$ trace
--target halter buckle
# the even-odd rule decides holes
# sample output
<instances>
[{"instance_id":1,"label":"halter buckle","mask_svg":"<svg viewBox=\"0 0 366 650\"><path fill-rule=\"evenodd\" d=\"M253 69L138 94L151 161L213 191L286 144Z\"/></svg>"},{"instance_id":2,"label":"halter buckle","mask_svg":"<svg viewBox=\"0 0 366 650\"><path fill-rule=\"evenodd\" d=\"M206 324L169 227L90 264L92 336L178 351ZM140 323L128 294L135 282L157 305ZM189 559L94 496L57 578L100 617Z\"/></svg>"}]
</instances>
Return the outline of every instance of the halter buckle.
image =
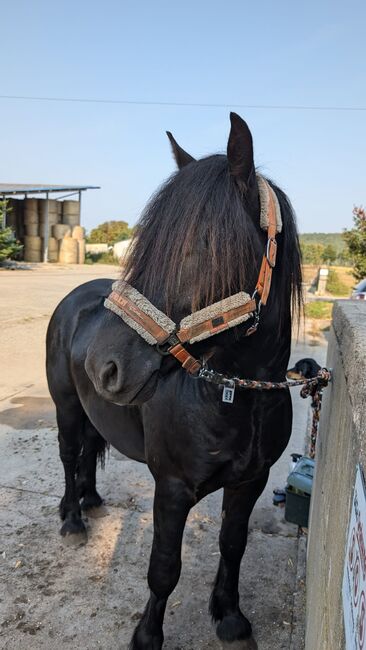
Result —
<instances>
[{"instance_id":1,"label":"halter buckle","mask_svg":"<svg viewBox=\"0 0 366 650\"><path fill-rule=\"evenodd\" d=\"M274 268L276 263L277 247L277 243L275 238L271 237L269 237L267 242L266 253L266 258L271 268Z\"/></svg>"}]
</instances>

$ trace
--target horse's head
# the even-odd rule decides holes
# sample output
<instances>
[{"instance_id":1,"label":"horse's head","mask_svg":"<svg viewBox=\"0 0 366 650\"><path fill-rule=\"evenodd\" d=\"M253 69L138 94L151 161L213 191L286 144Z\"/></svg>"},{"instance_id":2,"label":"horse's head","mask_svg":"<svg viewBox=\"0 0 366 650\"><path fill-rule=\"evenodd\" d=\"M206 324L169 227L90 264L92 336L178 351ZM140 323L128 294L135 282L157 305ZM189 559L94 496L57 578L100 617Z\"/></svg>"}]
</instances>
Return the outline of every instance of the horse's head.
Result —
<instances>
[{"instance_id":1,"label":"horse's head","mask_svg":"<svg viewBox=\"0 0 366 650\"><path fill-rule=\"evenodd\" d=\"M97 392L103 399L119 405L126 405L141 404L150 398L154 393L162 360L162 357L155 348L149 345L133 330L116 315L106 309L100 325L89 345L85 362L85 369Z\"/></svg>"},{"instance_id":2,"label":"horse's head","mask_svg":"<svg viewBox=\"0 0 366 650\"><path fill-rule=\"evenodd\" d=\"M196 160L179 146L172 135L168 133L178 170L154 196L146 208L136 228L134 243L124 269L123 278L178 324L185 316L243 290L251 295L255 289L261 263L267 240L267 234L261 227L261 208L258 183L254 165L252 136L247 125L238 115L231 113L231 128L227 146L227 155L215 155ZM90 346L86 363L87 372L99 394L105 399L121 404L139 404L151 397L157 384L162 358L153 346L149 345L114 314L107 314L104 320L103 327ZM285 255L289 268L276 271L288 288L286 302L291 298L291 286L298 282L298 252L292 214L289 212ZM224 346L233 339L222 333L199 345L199 354L211 351L214 346ZM285 292L279 290L271 317L276 319ZM275 188L275 193L283 194Z\"/></svg>"}]
</instances>

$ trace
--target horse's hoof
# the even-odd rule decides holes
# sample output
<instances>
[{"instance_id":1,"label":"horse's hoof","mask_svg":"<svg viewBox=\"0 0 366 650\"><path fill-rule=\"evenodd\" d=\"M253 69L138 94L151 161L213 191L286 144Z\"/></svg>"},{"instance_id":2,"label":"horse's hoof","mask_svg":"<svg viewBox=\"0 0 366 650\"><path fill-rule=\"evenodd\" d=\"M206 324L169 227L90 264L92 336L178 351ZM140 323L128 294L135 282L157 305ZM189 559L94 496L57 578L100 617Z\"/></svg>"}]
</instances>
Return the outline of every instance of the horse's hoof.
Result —
<instances>
[{"instance_id":1,"label":"horse's hoof","mask_svg":"<svg viewBox=\"0 0 366 650\"><path fill-rule=\"evenodd\" d=\"M220 641L224 644L225 650L250 650L254 650L255 646L249 644L253 642L251 624L239 611L237 615L227 615L219 622L216 629L216 633Z\"/></svg>"},{"instance_id":2,"label":"horse's hoof","mask_svg":"<svg viewBox=\"0 0 366 650\"><path fill-rule=\"evenodd\" d=\"M64 542L68 546L77 546L84 545L87 541L87 532L84 524L81 519L77 521L73 520L66 520L62 526L60 532Z\"/></svg>"},{"instance_id":3,"label":"horse's hoof","mask_svg":"<svg viewBox=\"0 0 366 650\"><path fill-rule=\"evenodd\" d=\"M155 636L148 635L145 631L138 626L133 636L129 646L129 650L161 650L164 640L163 634Z\"/></svg>"}]
</instances>

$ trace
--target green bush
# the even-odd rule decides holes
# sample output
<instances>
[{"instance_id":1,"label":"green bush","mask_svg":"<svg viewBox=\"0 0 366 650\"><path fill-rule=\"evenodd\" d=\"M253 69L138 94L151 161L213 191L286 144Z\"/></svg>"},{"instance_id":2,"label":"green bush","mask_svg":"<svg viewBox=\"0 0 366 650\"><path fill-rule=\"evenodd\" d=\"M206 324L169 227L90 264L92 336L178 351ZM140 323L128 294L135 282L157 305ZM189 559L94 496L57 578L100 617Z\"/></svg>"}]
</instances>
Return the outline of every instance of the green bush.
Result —
<instances>
[{"instance_id":1,"label":"green bush","mask_svg":"<svg viewBox=\"0 0 366 650\"><path fill-rule=\"evenodd\" d=\"M90 243L106 243L112 245L117 242L128 239L132 236L132 230L125 221L109 221L103 223L91 230L90 234L88 235L87 240Z\"/></svg>"},{"instance_id":2,"label":"green bush","mask_svg":"<svg viewBox=\"0 0 366 650\"><path fill-rule=\"evenodd\" d=\"M361 206L359 207L355 206L353 210L353 214L354 228L350 230L346 230L343 234L343 238L346 244L350 256L353 262L353 276L359 281L366 277L366 209Z\"/></svg>"},{"instance_id":3,"label":"green bush","mask_svg":"<svg viewBox=\"0 0 366 650\"><path fill-rule=\"evenodd\" d=\"M326 287L327 292L333 295L338 296L348 296L350 292L348 286L341 281L336 271L330 268L329 272Z\"/></svg>"},{"instance_id":4,"label":"green bush","mask_svg":"<svg viewBox=\"0 0 366 650\"><path fill-rule=\"evenodd\" d=\"M2 228L3 220L3 216L4 210L6 206L6 201L0 201L0 263L6 260L14 259L18 257L22 250L23 246L17 241L14 233L12 229L8 227L4 229Z\"/></svg>"},{"instance_id":5,"label":"green bush","mask_svg":"<svg viewBox=\"0 0 366 650\"><path fill-rule=\"evenodd\" d=\"M312 319L331 319L332 310L333 304L332 302L324 301L314 301L308 302L305 306L305 317Z\"/></svg>"}]
</instances>

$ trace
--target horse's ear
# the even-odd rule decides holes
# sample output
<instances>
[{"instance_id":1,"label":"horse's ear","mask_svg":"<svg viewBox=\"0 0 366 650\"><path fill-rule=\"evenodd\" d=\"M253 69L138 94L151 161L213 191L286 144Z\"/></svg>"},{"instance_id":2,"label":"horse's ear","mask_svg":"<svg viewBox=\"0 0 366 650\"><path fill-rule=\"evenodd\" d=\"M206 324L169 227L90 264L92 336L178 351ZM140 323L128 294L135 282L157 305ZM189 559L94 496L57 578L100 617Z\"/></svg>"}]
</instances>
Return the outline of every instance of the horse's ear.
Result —
<instances>
[{"instance_id":1,"label":"horse's ear","mask_svg":"<svg viewBox=\"0 0 366 650\"><path fill-rule=\"evenodd\" d=\"M172 132L166 131L167 135L170 141L172 147L173 155L179 169L183 168L185 166L191 162L195 160L192 156L183 150L178 144L171 133Z\"/></svg>"},{"instance_id":2,"label":"horse's ear","mask_svg":"<svg viewBox=\"0 0 366 650\"><path fill-rule=\"evenodd\" d=\"M253 148L252 136L248 126L244 120L240 116L232 112L230 114L231 128L227 148L227 155L231 174L235 179L243 190L247 191L252 173L254 169Z\"/></svg>"}]
</instances>

